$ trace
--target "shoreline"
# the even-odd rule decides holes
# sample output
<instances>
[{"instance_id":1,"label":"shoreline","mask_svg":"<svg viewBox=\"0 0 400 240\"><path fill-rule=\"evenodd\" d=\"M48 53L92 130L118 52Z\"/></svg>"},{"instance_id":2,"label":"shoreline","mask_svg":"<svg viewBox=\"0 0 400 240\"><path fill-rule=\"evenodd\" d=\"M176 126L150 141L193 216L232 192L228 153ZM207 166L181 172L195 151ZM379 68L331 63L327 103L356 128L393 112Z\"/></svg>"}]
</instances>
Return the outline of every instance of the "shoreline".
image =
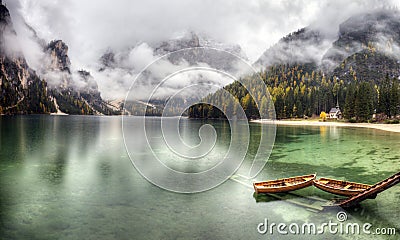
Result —
<instances>
[{"instance_id":1,"label":"shoreline","mask_svg":"<svg viewBox=\"0 0 400 240\"><path fill-rule=\"evenodd\" d=\"M324 122L309 120L275 120L273 121L264 119L261 119L257 120L252 120L251 122L264 124L268 124L273 123L277 125L296 126L326 126L345 127L349 127L368 128L381 130L390 132L399 133L400 133L400 124L386 124L364 123L355 123L333 122Z\"/></svg>"}]
</instances>

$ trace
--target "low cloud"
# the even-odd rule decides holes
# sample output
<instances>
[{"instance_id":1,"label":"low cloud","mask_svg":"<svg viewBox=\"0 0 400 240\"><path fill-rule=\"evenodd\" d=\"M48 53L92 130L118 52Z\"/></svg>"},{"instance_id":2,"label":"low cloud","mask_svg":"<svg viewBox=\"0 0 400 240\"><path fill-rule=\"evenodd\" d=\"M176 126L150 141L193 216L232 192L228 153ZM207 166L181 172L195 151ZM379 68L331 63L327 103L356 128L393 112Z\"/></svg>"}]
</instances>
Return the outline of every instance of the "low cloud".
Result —
<instances>
[{"instance_id":1,"label":"low cloud","mask_svg":"<svg viewBox=\"0 0 400 240\"><path fill-rule=\"evenodd\" d=\"M260 69L266 66L270 66L275 64L286 63L313 63L320 64L323 57L328 49L332 48L332 40L330 39L323 39L317 42L314 38L306 40L295 40L288 42L280 42L264 53L263 57L260 57L260 61L255 64L256 68ZM320 37L324 38L324 36Z\"/></svg>"},{"instance_id":2,"label":"low cloud","mask_svg":"<svg viewBox=\"0 0 400 240\"><path fill-rule=\"evenodd\" d=\"M394 42L393 43L393 38L390 36L386 36L382 35L378 37L380 38L376 44L376 48L380 51L384 52L386 55L390 56L395 59L400 60L400 47L398 43Z\"/></svg>"},{"instance_id":3,"label":"low cloud","mask_svg":"<svg viewBox=\"0 0 400 240\"><path fill-rule=\"evenodd\" d=\"M232 82L233 79L221 73L211 70L219 67L217 66L211 66L203 62L199 62L195 64L190 64L182 58L178 61L170 62L169 56L182 53L173 53L163 56L156 54L154 49L150 47L145 43L141 43L127 53L114 53L114 67L101 68L92 72L101 89L109 89L101 95L107 99L125 98L128 89L132 86L131 90L135 93L130 95L130 99L139 100L147 99L150 95L154 99L160 99L167 98L186 86L194 84L205 84L216 85L222 87ZM238 66L233 61L232 66L234 72ZM194 54L189 50L186 54L191 55ZM113 78L116 81L108 81Z\"/></svg>"},{"instance_id":4,"label":"low cloud","mask_svg":"<svg viewBox=\"0 0 400 240\"><path fill-rule=\"evenodd\" d=\"M239 44L251 61L255 61L267 48L274 45L282 37L289 33L309 25L313 28L318 29L331 40L337 36L339 24L352 15L384 6L395 6L399 3L394 0L379 1L375 0L364 1L360 0L350 1L344 0L332 1L326 0L316 1L300 0L262 1L252 0L243 2L238 0L228 2L208 0L202 1L182 1L178 0L164 1L139 1L121 0L111 1L99 0L95 2L72 0L61 1L47 0L38 1L30 0L4 0L10 10L23 52L30 66L35 69L40 69L44 57L41 44L38 38L48 42L55 39L62 39L69 47L69 55L71 59L73 72L82 69L89 70L98 84L102 96L107 99L123 96L138 72L157 58L152 47L185 31L191 31L204 34L220 42ZM290 57L301 57L314 60L320 57L329 46L329 42L323 42L318 45L309 45L301 52L294 51ZM98 71L101 67L99 59L109 49L114 50L116 63L114 67ZM158 68L172 71L176 67L169 62L162 62ZM32 32L25 22L34 28L36 33ZM145 85L137 90L139 95ZM394 52L397 46L391 48ZM51 75L45 77L54 79Z\"/></svg>"}]
</instances>

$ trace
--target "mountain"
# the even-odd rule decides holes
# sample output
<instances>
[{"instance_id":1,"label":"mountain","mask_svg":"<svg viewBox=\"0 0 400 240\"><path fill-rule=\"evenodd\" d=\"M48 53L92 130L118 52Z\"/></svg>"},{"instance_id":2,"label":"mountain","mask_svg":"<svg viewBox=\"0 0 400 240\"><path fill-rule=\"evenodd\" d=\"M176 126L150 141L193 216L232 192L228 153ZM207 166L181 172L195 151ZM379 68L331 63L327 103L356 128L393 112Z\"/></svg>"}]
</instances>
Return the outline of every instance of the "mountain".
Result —
<instances>
[{"instance_id":1,"label":"mountain","mask_svg":"<svg viewBox=\"0 0 400 240\"><path fill-rule=\"evenodd\" d=\"M396 78L400 77L400 13L396 10L387 10L378 10L368 13L357 15L350 18L340 25L339 30L338 39L332 43L332 47L326 52L322 59L322 66L324 71L346 82L350 82L359 79L359 80L381 84L385 77Z\"/></svg>"},{"instance_id":2,"label":"mountain","mask_svg":"<svg viewBox=\"0 0 400 240\"><path fill-rule=\"evenodd\" d=\"M330 45L329 38L318 30L307 27L299 30L295 32L291 33L284 37L277 43L270 48L265 51L255 63L254 65L259 68L260 67L270 66L278 64L287 64L285 63L293 64L297 63L301 64L306 63L314 63L318 65L323 55L320 49L325 49Z\"/></svg>"},{"instance_id":3,"label":"mountain","mask_svg":"<svg viewBox=\"0 0 400 240\"><path fill-rule=\"evenodd\" d=\"M99 61L101 66L99 70L104 70L108 68L128 68L133 66L127 66L123 62L129 58L131 52L144 45L148 46L152 51L153 55L159 57L168 54L167 59L174 64L178 64L183 60L189 63L189 65L195 65L199 63L205 63L212 67L225 69L227 70L231 68L233 62L237 60L233 55L235 55L247 60L247 56L239 45L229 44L223 43L193 32L186 32L181 35L168 40L155 43L140 43L135 46L124 49L121 51L115 51L111 49L107 49L105 53L100 57ZM188 48L207 48L218 49L232 54L232 57L228 57L222 58L212 52L213 51L207 52L200 50L188 52L178 50L186 49ZM137 69L135 70L139 71L142 69Z\"/></svg>"},{"instance_id":4,"label":"mountain","mask_svg":"<svg viewBox=\"0 0 400 240\"><path fill-rule=\"evenodd\" d=\"M389 9L381 9L351 17L340 25L338 33L335 39L311 27L306 27L283 38L276 44L265 51L255 64L262 67L259 75L267 86L273 102L277 119L288 118L317 117L322 112L327 112L331 109L337 107L341 109L345 119L358 122L375 121L399 121L393 118L400 119L400 15L397 10ZM267 109L269 114L268 104L269 100L265 97L264 87L254 87L252 96L238 81L223 88L234 96L243 107L248 118L260 118L258 109ZM198 118L223 118L223 114L210 105L200 104L189 109L189 117ZM218 91L206 97L207 102L226 104L225 109L232 109L236 103L230 102L226 98L223 91ZM378 118L372 119L374 113Z\"/></svg>"},{"instance_id":5,"label":"mountain","mask_svg":"<svg viewBox=\"0 0 400 240\"><path fill-rule=\"evenodd\" d=\"M339 27L337 38L333 39L318 29L314 29L310 26L290 34L283 38L276 44L265 51L255 63L255 65L264 67L279 64L300 64L311 63L315 65L315 69L320 69L327 74L332 74L344 76L346 69L342 74L337 67L347 64L351 57L356 58L361 54L376 52L379 56L375 56L368 61L368 68L383 69L388 68L385 64L399 59L400 53L400 16L399 11L392 9L380 9L354 16L343 22ZM397 67L392 70L395 72Z\"/></svg>"},{"instance_id":6,"label":"mountain","mask_svg":"<svg viewBox=\"0 0 400 240\"><path fill-rule=\"evenodd\" d=\"M47 45L46 49L45 49L48 54L51 55L51 62L50 66L47 66L52 70L57 70L69 73L71 73L71 72L70 68L71 64L68 54L68 46L61 40L54 40ZM69 83L64 83L67 84Z\"/></svg>"},{"instance_id":7,"label":"mountain","mask_svg":"<svg viewBox=\"0 0 400 240\"><path fill-rule=\"evenodd\" d=\"M132 79L136 78L133 75L139 73L145 65L151 62L147 62L139 67L134 64L138 60L132 60L134 54L140 51L151 54L153 59L166 55L162 61L170 66L178 66L185 63L188 67L199 66L208 66L212 68L227 71L235 71L236 61L239 61L237 56L243 59L247 59L246 55L239 45L222 43L205 36L192 32L186 32L169 40L153 43L138 43L137 45L118 51L108 48L99 60L100 66L98 71L106 73L123 72L122 76L124 76L132 74ZM164 107L165 103L170 96L155 96L150 102L152 115L159 115ZM145 99L138 98L136 101L127 102L125 106L129 111L140 115L145 113L137 109L143 108ZM152 82L150 77L143 80L147 82L136 82L137 85L151 87L156 86L159 82ZM211 81L206 77L200 75L196 77L196 83ZM168 91L181 89L183 84L175 86L169 86ZM188 99L179 99L176 104L179 106L184 104L182 103ZM122 105L124 99L118 99L118 105ZM189 78L184 84L188 85L190 80ZM184 49L191 49L187 51L180 51ZM222 54L217 51L221 50ZM146 72L143 74L151 74Z\"/></svg>"},{"instance_id":8,"label":"mountain","mask_svg":"<svg viewBox=\"0 0 400 240\"><path fill-rule=\"evenodd\" d=\"M289 34L273 46L267 49L255 63L255 67L261 67L260 75L270 88L275 101L279 101L280 117L294 116L315 115L337 104L345 105L347 97L362 89L369 89L371 99L375 99L374 107L379 100L379 87L400 77L400 13L395 9L381 9L353 16L340 24L337 35L327 34L324 30L309 26ZM29 66L18 44L17 35L12 25L10 15L5 5L0 5L0 114L62 112L72 114L121 114L123 103L120 96L105 102L101 97L96 80L89 72L83 69L77 70L72 68L67 44L61 40L55 40L48 43L38 37L34 29L26 24L39 45L43 48L43 58L39 67L35 65L35 69ZM168 40L149 43L142 42L121 50L109 49L103 53L99 60L98 71L93 75L103 79L113 79L116 81L105 85L117 93L125 91L132 81L148 63L165 55L161 63L163 74L170 73L182 66L205 66L224 71L235 71L237 57L248 59L239 45L222 43L200 34L189 31ZM160 114L171 93L196 80L214 84L212 77L205 74L197 76L183 75L184 79L160 87L159 95L155 94L149 103L144 103L140 94L146 96L148 89L154 89L159 83L149 70L137 85L135 100L125 106L132 112L144 105L151 107L152 114ZM182 105L191 96L177 99L177 105ZM219 55L215 48L232 54ZM239 86L231 85L225 88L236 91ZM246 97L245 91L241 91L239 99ZM361 86L361 82L367 82L368 86ZM180 51L183 49L192 49L189 51ZM108 99L114 95L108 94ZM355 87L352 91L349 86Z\"/></svg>"},{"instance_id":9,"label":"mountain","mask_svg":"<svg viewBox=\"0 0 400 240\"><path fill-rule=\"evenodd\" d=\"M28 29L33 32L38 44L43 47L44 58L43 56L41 67L35 71L28 64L18 43L18 37L13 27L9 11L2 3L0 6L0 79L0 114L54 113L81 114L120 114L116 110L101 98L96 82L90 74L90 73L84 70L73 72L71 68L71 64L68 54L68 47L63 41L59 40L52 41L48 44L38 37L34 29L27 24Z\"/></svg>"},{"instance_id":10,"label":"mountain","mask_svg":"<svg viewBox=\"0 0 400 240\"><path fill-rule=\"evenodd\" d=\"M246 55L239 45L228 44L219 42L208 37L192 32L186 32L182 35L173 39L152 45L155 54L160 56L174 52L176 53L168 56L168 58L172 63L177 64L184 59L190 65L195 65L199 63L205 63L211 67L218 69L222 69L227 71L232 70L234 63L237 59L234 55L235 55L243 59L248 60ZM226 54L222 55L214 51L203 50L202 48L207 48L216 49L228 52L233 55ZM178 51L187 48L200 48L190 52L183 51Z\"/></svg>"},{"instance_id":11,"label":"mountain","mask_svg":"<svg viewBox=\"0 0 400 240\"><path fill-rule=\"evenodd\" d=\"M398 10L381 9L366 13L357 15L350 18L341 24L339 27L338 39L332 43L332 47L326 52L322 59L322 61L327 68L328 71L338 65L348 57L354 54L367 49L383 53L392 58L399 58L400 32L400 15Z\"/></svg>"},{"instance_id":12,"label":"mountain","mask_svg":"<svg viewBox=\"0 0 400 240\"><path fill-rule=\"evenodd\" d=\"M47 83L39 78L35 71L29 67L16 41L17 36L12 23L9 11L4 5L0 5L0 79L1 77L0 86L0 114L41 113L55 112L55 106L50 95L47 90Z\"/></svg>"},{"instance_id":13,"label":"mountain","mask_svg":"<svg viewBox=\"0 0 400 240\"><path fill-rule=\"evenodd\" d=\"M373 50L366 49L349 56L342 61L341 64L335 67L331 74L339 79L348 83L358 79L364 81L380 84L385 78L387 75L390 78L398 78L400 75L400 61L392 56L389 56L384 53Z\"/></svg>"},{"instance_id":14,"label":"mountain","mask_svg":"<svg viewBox=\"0 0 400 240\"><path fill-rule=\"evenodd\" d=\"M44 49L47 55L47 62L42 69L42 73L49 82L50 91L56 101L59 111L71 114L89 114L106 115L119 114L119 111L115 111L111 106L101 98L97 83L88 71L82 70L76 72L72 72L70 59L68 55L68 46L61 40L53 40Z\"/></svg>"}]
</instances>

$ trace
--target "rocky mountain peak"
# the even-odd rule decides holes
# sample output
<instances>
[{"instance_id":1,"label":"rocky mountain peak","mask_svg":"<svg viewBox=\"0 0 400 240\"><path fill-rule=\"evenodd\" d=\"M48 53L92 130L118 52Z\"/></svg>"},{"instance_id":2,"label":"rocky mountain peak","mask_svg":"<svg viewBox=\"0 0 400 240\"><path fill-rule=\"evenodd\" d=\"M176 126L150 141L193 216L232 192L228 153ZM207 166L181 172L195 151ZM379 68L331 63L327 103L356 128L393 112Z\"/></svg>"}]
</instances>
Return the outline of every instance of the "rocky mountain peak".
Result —
<instances>
[{"instance_id":1,"label":"rocky mountain peak","mask_svg":"<svg viewBox=\"0 0 400 240\"><path fill-rule=\"evenodd\" d=\"M96 81L94 79L92 75L88 71L84 70L78 70L78 72L77 72L80 78L84 84L85 85L82 89L82 91L87 91L85 92L91 93L100 94L98 90L98 85Z\"/></svg>"},{"instance_id":2,"label":"rocky mountain peak","mask_svg":"<svg viewBox=\"0 0 400 240\"><path fill-rule=\"evenodd\" d=\"M5 24L9 24L11 23L11 19L10 14L7 8L2 4L0 4L0 23Z\"/></svg>"},{"instance_id":3,"label":"rocky mountain peak","mask_svg":"<svg viewBox=\"0 0 400 240\"><path fill-rule=\"evenodd\" d=\"M378 10L367 13L357 15L350 18L344 22L339 26L339 35L344 38L351 34L358 40L364 39L371 40L376 40L378 36L375 35L377 32L392 35L400 35L400 32L394 30L399 30L399 22L400 18L398 10L382 9Z\"/></svg>"},{"instance_id":4,"label":"rocky mountain peak","mask_svg":"<svg viewBox=\"0 0 400 240\"><path fill-rule=\"evenodd\" d=\"M69 58L68 55L68 46L61 40L54 40L49 43L46 48L46 51L50 54L51 58L51 62L50 69L52 70L56 70L65 71L69 73L71 73L70 66L71 68L71 63Z\"/></svg>"},{"instance_id":5,"label":"rocky mountain peak","mask_svg":"<svg viewBox=\"0 0 400 240\"><path fill-rule=\"evenodd\" d=\"M53 110L54 106L49 97L46 91L47 86L46 82L42 81L28 65L17 43L17 35L13 27L12 21L8 10L2 3L0 6L0 114L31 113L47 113Z\"/></svg>"},{"instance_id":6,"label":"rocky mountain peak","mask_svg":"<svg viewBox=\"0 0 400 240\"><path fill-rule=\"evenodd\" d=\"M100 62L102 66L100 69L100 71L102 71L107 68L113 68L115 66L116 62L115 57L115 53L110 49L108 49L106 53L103 54L100 58Z\"/></svg>"},{"instance_id":7,"label":"rocky mountain peak","mask_svg":"<svg viewBox=\"0 0 400 240\"><path fill-rule=\"evenodd\" d=\"M392 9L379 9L353 16L340 24L337 35L333 37L326 35L317 29L310 27L303 28L284 37L278 43L266 50L256 62L256 66L260 66L264 67L279 64L297 64L312 63L326 73L330 73L347 58L356 53L366 50L371 50L381 52L387 55L395 56L397 52L394 52L400 44L400 16L399 11Z\"/></svg>"},{"instance_id":8,"label":"rocky mountain peak","mask_svg":"<svg viewBox=\"0 0 400 240\"><path fill-rule=\"evenodd\" d=\"M157 45L153 45L155 55L164 55L173 52L188 48L197 48L206 47L225 51L241 57L243 59L247 59L247 57L240 46L236 44L229 44L217 41L204 35L199 34L192 32L185 32L183 35L163 42ZM203 49L194 49L193 51L187 52L179 52L168 56L169 61L175 64L179 64L183 60L191 65L195 65L199 63L205 63L214 68L228 70L232 69L238 59L234 56L227 56L223 57L215 51L210 51Z\"/></svg>"},{"instance_id":9,"label":"rocky mountain peak","mask_svg":"<svg viewBox=\"0 0 400 240\"><path fill-rule=\"evenodd\" d=\"M388 53L392 45L400 45L400 18L398 10L382 9L366 13L357 15L350 18L344 22L339 27L338 39L332 43L332 46L323 57L322 61L327 63L331 66L327 66L325 70L329 72L332 68L332 66L339 64L349 56L361 51L368 49L373 49L381 52Z\"/></svg>"},{"instance_id":10,"label":"rocky mountain peak","mask_svg":"<svg viewBox=\"0 0 400 240\"><path fill-rule=\"evenodd\" d=\"M247 57L240 46L236 44L229 44L217 41L207 36L190 31L187 31L180 35L167 41L164 41L158 44L153 45L156 54L161 55L187 48L206 47L223 50L232 53L241 57L247 60Z\"/></svg>"},{"instance_id":11,"label":"rocky mountain peak","mask_svg":"<svg viewBox=\"0 0 400 240\"><path fill-rule=\"evenodd\" d=\"M166 54L167 53L172 52L186 48L190 48L199 47L201 46L200 43L198 35L193 32L189 32L184 34L184 35L174 39L171 39L167 41L163 41L162 43L155 47L155 52L160 55Z\"/></svg>"},{"instance_id":12,"label":"rocky mountain peak","mask_svg":"<svg viewBox=\"0 0 400 240\"><path fill-rule=\"evenodd\" d=\"M21 84L23 88L27 88L29 82L30 74L34 74L32 70L28 66L24 57L20 50L16 40L17 35L13 27L13 25L9 11L5 6L1 4L0 7L0 58L1 64L11 63L21 72L18 75L18 79ZM7 68L2 69L2 73L6 79L15 83L14 74L16 72L10 71ZM0 85L2 84L0 81Z\"/></svg>"},{"instance_id":13,"label":"rocky mountain peak","mask_svg":"<svg viewBox=\"0 0 400 240\"><path fill-rule=\"evenodd\" d=\"M21 55L15 40L16 36L16 32L15 32L9 11L4 5L0 5L0 53L2 54L6 54L11 57L16 58L18 58L20 54ZM11 47L10 43L13 43Z\"/></svg>"},{"instance_id":14,"label":"rocky mountain peak","mask_svg":"<svg viewBox=\"0 0 400 240\"><path fill-rule=\"evenodd\" d=\"M154 43L140 43L135 46L127 48L121 51L116 51L112 49L107 49L99 59L100 66L99 70L104 71L105 69L122 68L127 68L127 59L129 59L130 53L137 48L145 45L151 48L154 56L162 56L173 52L177 52L169 55L167 57L170 62L174 64L179 64L183 61L185 61L190 65L195 65L199 63L205 63L212 67L228 70L233 67L235 62L238 60L235 56L221 57L221 54L217 54L216 51L208 51L200 48L204 47L221 50L228 52L247 60L247 56L238 44L230 44L217 41L204 35L189 31L187 31L168 40ZM178 51L186 48L199 48L192 51L184 52L186 51Z\"/></svg>"}]
</instances>

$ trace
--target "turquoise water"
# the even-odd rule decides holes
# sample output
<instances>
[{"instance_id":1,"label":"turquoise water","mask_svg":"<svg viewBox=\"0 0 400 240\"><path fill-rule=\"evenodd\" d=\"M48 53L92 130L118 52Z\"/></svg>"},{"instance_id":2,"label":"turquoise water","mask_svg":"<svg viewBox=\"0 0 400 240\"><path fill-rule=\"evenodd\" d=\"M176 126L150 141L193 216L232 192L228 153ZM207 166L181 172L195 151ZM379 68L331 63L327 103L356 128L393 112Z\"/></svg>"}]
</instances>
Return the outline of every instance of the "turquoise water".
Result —
<instances>
[{"instance_id":1,"label":"turquoise water","mask_svg":"<svg viewBox=\"0 0 400 240\"><path fill-rule=\"evenodd\" d=\"M262 235L257 232L257 226L267 218L270 222L297 223L311 222L318 223L336 220L336 213L342 209L332 209L319 212L285 201L262 195L256 196L248 185L253 181L235 176L240 182L229 180L216 188L205 192L193 194L178 194L161 189L145 180L132 165L123 143L120 117L64 116L21 116L9 117L1 116L0 121L0 239L271 239L292 239L293 235L268 234ZM264 180L318 172L318 176L331 177L372 184L400 171L400 134L371 129L328 127L308 127L279 126L273 151L265 167L255 180ZM297 235L301 239L380 239L397 239L400 232L399 214L400 206L400 190L398 185L378 195L377 199L364 201L361 205L351 210L346 210L348 217L347 222L370 223L375 227L391 227L396 229L396 236L336 235ZM218 137L215 149L221 151L228 147L230 138L229 123L222 121L208 121L215 127ZM314 188L307 188L280 197L299 202L304 202L303 196L312 196L328 200L336 197ZM197 129L205 122L184 119L185 138L194 143L198 142ZM255 154L260 125L250 123L251 141L248 158ZM180 169L179 163L172 160L170 153L160 148L159 153L173 167ZM195 164L193 168L202 169L217 163L212 159L204 164ZM150 124L158 119L149 119ZM244 165L251 161L246 158Z\"/></svg>"}]
</instances>

